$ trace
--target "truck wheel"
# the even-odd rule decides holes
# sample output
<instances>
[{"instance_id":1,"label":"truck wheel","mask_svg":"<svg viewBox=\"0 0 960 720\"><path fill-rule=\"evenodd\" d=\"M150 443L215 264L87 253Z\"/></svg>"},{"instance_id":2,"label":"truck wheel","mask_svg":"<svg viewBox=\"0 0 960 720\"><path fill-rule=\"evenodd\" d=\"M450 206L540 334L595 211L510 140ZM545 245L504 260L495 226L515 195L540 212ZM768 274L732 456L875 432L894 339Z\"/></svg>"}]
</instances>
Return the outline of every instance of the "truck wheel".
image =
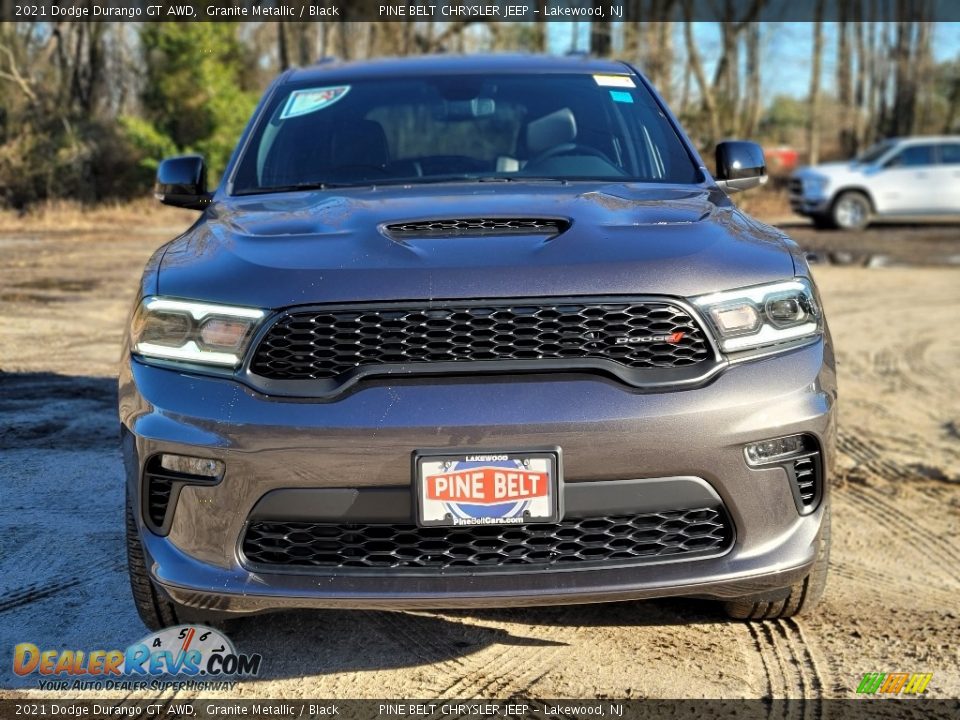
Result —
<instances>
[{"instance_id":1,"label":"truck wheel","mask_svg":"<svg viewBox=\"0 0 960 720\"><path fill-rule=\"evenodd\" d=\"M782 592L766 600L761 597L729 601L724 604L725 611L729 617L740 620L764 620L784 618L807 612L814 608L822 598L826 584L831 540L830 533L830 509L829 504L825 509L817 557L809 575L801 581L788 588L788 594L784 597Z\"/></svg>"},{"instance_id":2,"label":"truck wheel","mask_svg":"<svg viewBox=\"0 0 960 720\"><path fill-rule=\"evenodd\" d=\"M135 518L133 512L131 499L128 490L126 504L126 544L129 576L133 598L139 616L148 629L155 631L181 623L177 613L177 606L167 599L155 586L149 576Z\"/></svg>"},{"instance_id":3,"label":"truck wheel","mask_svg":"<svg viewBox=\"0 0 960 720\"><path fill-rule=\"evenodd\" d=\"M838 196L831 207L831 218L836 227L845 230L863 230L869 223L872 210L870 201L863 193L856 191L845 191Z\"/></svg>"}]
</instances>

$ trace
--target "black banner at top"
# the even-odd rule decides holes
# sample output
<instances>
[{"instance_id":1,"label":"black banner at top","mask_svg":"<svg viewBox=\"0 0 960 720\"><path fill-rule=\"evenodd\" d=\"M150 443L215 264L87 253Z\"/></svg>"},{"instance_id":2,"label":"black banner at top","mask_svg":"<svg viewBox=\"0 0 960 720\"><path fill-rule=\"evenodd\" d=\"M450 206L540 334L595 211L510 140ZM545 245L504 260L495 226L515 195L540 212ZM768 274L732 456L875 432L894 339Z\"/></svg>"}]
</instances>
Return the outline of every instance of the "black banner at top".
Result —
<instances>
[{"instance_id":1,"label":"black banner at top","mask_svg":"<svg viewBox=\"0 0 960 720\"><path fill-rule=\"evenodd\" d=\"M728 22L780 22L843 21L853 22L906 21L959 22L960 18L960 0L738 0L729 3L710 0L188 0L183 2L144 0L0 0L0 20L20 22L105 21L140 22L182 21L257 21L304 22L384 21L393 22L628 22L693 21Z\"/></svg>"}]
</instances>

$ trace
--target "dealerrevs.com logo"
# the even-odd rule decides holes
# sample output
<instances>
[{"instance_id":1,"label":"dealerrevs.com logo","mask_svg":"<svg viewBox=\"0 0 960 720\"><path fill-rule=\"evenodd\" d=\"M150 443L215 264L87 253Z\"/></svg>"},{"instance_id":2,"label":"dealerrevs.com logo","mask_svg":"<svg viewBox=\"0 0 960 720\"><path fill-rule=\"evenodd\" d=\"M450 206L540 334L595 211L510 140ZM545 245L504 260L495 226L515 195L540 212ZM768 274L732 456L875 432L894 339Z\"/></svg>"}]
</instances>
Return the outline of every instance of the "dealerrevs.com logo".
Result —
<instances>
[{"instance_id":1,"label":"dealerrevs.com logo","mask_svg":"<svg viewBox=\"0 0 960 720\"><path fill-rule=\"evenodd\" d=\"M43 649L32 643L16 644L13 654L13 672L19 676L38 675L45 679L40 686L45 689L146 689L151 678L182 677L197 681L197 687L211 684L202 681L259 675L262 659L260 654L239 654L230 640L217 630L201 625L183 625L167 628L147 636L123 650L73 650ZM159 689L166 683L151 683L149 689Z\"/></svg>"}]
</instances>

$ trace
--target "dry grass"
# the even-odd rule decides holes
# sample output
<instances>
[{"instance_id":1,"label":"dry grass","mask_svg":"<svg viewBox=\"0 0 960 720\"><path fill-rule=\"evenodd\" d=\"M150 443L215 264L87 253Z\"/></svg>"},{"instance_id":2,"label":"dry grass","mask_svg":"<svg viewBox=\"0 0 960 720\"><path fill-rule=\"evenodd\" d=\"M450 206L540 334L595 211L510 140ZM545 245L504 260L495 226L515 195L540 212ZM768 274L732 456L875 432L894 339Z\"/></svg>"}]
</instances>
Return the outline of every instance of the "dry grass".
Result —
<instances>
[{"instance_id":1,"label":"dry grass","mask_svg":"<svg viewBox=\"0 0 960 720\"><path fill-rule=\"evenodd\" d=\"M736 194L731 197L739 208L760 220L769 223L775 223L789 218L798 219L792 212L786 191L767 187Z\"/></svg>"},{"instance_id":2,"label":"dry grass","mask_svg":"<svg viewBox=\"0 0 960 720\"><path fill-rule=\"evenodd\" d=\"M35 206L24 212L0 209L0 232L60 231L81 232L90 232L110 230L123 230L129 232L130 228L153 232L161 229L165 231L184 229L196 219L198 212L164 206L153 200L144 199L126 203L107 203L89 207L73 201L54 201Z\"/></svg>"}]
</instances>

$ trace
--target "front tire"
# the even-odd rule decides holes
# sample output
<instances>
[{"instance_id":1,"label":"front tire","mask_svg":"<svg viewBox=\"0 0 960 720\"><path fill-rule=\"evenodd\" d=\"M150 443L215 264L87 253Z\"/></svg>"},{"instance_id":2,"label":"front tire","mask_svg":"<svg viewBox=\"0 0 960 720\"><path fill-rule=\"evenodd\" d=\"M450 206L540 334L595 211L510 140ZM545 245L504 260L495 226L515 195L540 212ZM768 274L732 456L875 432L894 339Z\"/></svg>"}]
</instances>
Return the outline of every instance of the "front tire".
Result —
<instances>
[{"instance_id":1,"label":"front tire","mask_svg":"<svg viewBox=\"0 0 960 720\"><path fill-rule=\"evenodd\" d=\"M150 631L155 631L167 627L181 624L177 606L165 597L163 593L157 589L149 575L133 509L128 490L125 513L126 521L126 543L129 577L134 603L140 618Z\"/></svg>"},{"instance_id":2,"label":"front tire","mask_svg":"<svg viewBox=\"0 0 960 720\"><path fill-rule=\"evenodd\" d=\"M840 194L833 203L831 209L831 219L836 227L845 230L863 230L870 224L872 209L869 198L861 192L855 191L847 191Z\"/></svg>"},{"instance_id":3,"label":"front tire","mask_svg":"<svg viewBox=\"0 0 960 720\"><path fill-rule=\"evenodd\" d=\"M788 588L788 593L785 598L782 592L768 598L754 597L726 602L723 607L730 618L741 620L767 620L785 618L808 612L817 606L824 593L828 569L831 540L831 524L830 509L829 505L825 508L816 560L808 576Z\"/></svg>"}]
</instances>

